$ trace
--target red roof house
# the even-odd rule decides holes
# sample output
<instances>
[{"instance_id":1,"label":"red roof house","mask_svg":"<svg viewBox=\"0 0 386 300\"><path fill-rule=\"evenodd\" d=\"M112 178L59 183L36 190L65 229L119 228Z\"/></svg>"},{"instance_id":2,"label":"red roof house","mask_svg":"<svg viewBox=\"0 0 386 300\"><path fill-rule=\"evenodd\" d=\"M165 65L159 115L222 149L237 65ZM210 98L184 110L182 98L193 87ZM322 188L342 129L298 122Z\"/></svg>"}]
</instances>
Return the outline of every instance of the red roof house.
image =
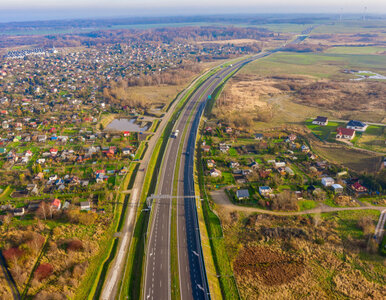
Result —
<instances>
[{"instance_id":1,"label":"red roof house","mask_svg":"<svg viewBox=\"0 0 386 300\"><path fill-rule=\"evenodd\" d=\"M351 185L351 187L355 192L360 193L367 192L367 188L363 186L358 182L355 182L355 183Z\"/></svg>"},{"instance_id":2,"label":"red roof house","mask_svg":"<svg viewBox=\"0 0 386 300\"><path fill-rule=\"evenodd\" d=\"M51 204L51 206L55 209L59 210L61 207L61 202L60 200L56 198L56 199L53 200Z\"/></svg>"},{"instance_id":3,"label":"red roof house","mask_svg":"<svg viewBox=\"0 0 386 300\"><path fill-rule=\"evenodd\" d=\"M337 131L336 138L339 139L345 139L352 140L354 138L355 134L355 130L353 129L339 127L338 129L337 127Z\"/></svg>"}]
</instances>

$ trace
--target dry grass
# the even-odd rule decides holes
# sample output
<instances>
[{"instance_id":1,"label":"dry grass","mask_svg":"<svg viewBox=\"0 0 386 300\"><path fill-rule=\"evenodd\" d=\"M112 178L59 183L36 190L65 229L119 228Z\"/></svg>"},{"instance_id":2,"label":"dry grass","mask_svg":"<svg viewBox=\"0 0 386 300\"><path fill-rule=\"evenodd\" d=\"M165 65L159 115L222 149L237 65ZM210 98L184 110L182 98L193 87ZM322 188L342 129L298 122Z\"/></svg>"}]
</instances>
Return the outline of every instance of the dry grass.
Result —
<instances>
[{"instance_id":1,"label":"dry grass","mask_svg":"<svg viewBox=\"0 0 386 300\"><path fill-rule=\"evenodd\" d=\"M7 281L6 276L2 268L0 268L0 299L13 299L12 292Z\"/></svg>"},{"instance_id":2,"label":"dry grass","mask_svg":"<svg viewBox=\"0 0 386 300\"><path fill-rule=\"evenodd\" d=\"M315 141L311 141L312 149L315 153L323 157L329 161L337 164L346 166L351 169L358 172L366 172L373 173L379 170L381 163L382 159L382 155L377 155L364 151L353 149L348 148L344 146L334 145L324 145L320 143Z\"/></svg>"},{"instance_id":3,"label":"dry grass","mask_svg":"<svg viewBox=\"0 0 386 300\"><path fill-rule=\"evenodd\" d=\"M332 213L320 216L278 217L263 215L248 215L221 211L220 214L224 230L228 253L232 258L234 271L239 287L240 292L243 299L340 299L344 298L359 299L381 299L384 292L385 276L385 266L381 257L376 254L370 254L366 248L368 235L362 231L360 219L362 214L366 215L366 223L372 226L376 223L379 213L369 212L358 214L345 213L339 214Z\"/></svg>"},{"instance_id":4,"label":"dry grass","mask_svg":"<svg viewBox=\"0 0 386 300\"><path fill-rule=\"evenodd\" d=\"M258 40L250 39L229 39L231 40L226 40L208 41L200 41L196 43L199 44L222 44L220 45L229 44L239 45L246 44L250 44L259 42Z\"/></svg>"},{"instance_id":5,"label":"dry grass","mask_svg":"<svg viewBox=\"0 0 386 300\"><path fill-rule=\"evenodd\" d=\"M184 89L185 85L162 85L158 86L142 86L128 87L127 89L134 98L141 99L146 103L147 103L149 107L164 107L168 105L182 89Z\"/></svg>"}]
</instances>

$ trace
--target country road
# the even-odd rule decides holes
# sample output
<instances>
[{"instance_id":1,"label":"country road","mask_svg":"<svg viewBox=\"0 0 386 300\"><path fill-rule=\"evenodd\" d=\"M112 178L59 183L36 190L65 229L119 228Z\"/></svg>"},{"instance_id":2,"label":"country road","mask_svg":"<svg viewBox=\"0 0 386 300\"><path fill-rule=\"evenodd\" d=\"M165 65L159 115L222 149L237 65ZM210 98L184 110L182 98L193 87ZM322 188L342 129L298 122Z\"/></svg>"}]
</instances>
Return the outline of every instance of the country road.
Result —
<instances>
[{"instance_id":1,"label":"country road","mask_svg":"<svg viewBox=\"0 0 386 300\"><path fill-rule=\"evenodd\" d=\"M374 237L380 244L382 242L382 238L384 233L385 224L386 220L386 209L382 210L378 223L375 230Z\"/></svg>"},{"instance_id":2,"label":"country road","mask_svg":"<svg viewBox=\"0 0 386 300\"><path fill-rule=\"evenodd\" d=\"M243 206L234 204L230 201L226 193L222 190L217 190L210 193L213 200L219 207L237 211L241 211L250 213L254 213L254 212L266 214L282 216L289 216L309 214L320 213L324 213L340 211L370 210L386 211L386 207L374 206L345 207L332 207L322 204L321 206L311 209L302 211L292 212L287 212L273 211L252 207ZM385 215L384 221L386 221L386 213Z\"/></svg>"}]
</instances>

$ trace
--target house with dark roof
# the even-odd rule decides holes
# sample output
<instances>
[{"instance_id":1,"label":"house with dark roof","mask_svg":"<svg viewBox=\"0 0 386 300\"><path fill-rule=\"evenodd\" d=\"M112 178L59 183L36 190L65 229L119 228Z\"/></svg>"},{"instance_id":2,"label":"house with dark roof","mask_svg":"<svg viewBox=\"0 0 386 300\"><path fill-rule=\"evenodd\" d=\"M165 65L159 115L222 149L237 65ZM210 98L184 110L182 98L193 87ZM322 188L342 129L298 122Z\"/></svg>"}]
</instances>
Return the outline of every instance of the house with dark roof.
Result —
<instances>
[{"instance_id":1,"label":"house with dark roof","mask_svg":"<svg viewBox=\"0 0 386 300\"><path fill-rule=\"evenodd\" d=\"M355 130L356 131L363 132L367 129L368 125L367 124L360 121L352 120L347 123L346 128Z\"/></svg>"},{"instance_id":2,"label":"house with dark roof","mask_svg":"<svg viewBox=\"0 0 386 300\"><path fill-rule=\"evenodd\" d=\"M355 135L355 131L354 129L338 127L336 130L337 130L336 138L339 139L344 139L351 140L353 139Z\"/></svg>"},{"instance_id":3,"label":"house with dark roof","mask_svg":"<svg viewBox=\"0 0 386 300\"><path fill-rule=\"evenodd\" d=\"M325 126L328 124L328 118L326 117L321 116L317 116L317 118L312 121L312 124L318 125Z\"/></svg>"},{"instance_id":4,"label":"house with dark roof","mask_svg":"<svg viewBox=\"0 0 386 300\"><path fill-rule=\"evenodd\" d=\"M239 199L237 200L241 200L249 198L249 193L248 189L241 189L236 191L236 197Z\"/></svg>"},{"instance_id":5,"label":"house with dark roof","mask_svg":"<svg viewBox=\"0 0 386 300\"><path fill-rule=\"evenodd\" d=\"M262 140L264 138L263 134L259 133L256 133L254 137L256 140Z\"/></svg>"}]
</instances>

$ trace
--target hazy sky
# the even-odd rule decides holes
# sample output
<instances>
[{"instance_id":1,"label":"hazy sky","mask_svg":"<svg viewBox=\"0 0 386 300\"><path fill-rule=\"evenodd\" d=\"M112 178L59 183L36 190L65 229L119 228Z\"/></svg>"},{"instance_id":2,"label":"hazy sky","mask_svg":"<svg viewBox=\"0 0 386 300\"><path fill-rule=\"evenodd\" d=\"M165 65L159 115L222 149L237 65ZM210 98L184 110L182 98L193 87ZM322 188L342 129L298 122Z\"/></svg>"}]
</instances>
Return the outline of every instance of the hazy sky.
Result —
<instances>
[{"instance_id":1,"label":"hazy sky","mask_svg":"<svg viewBox=\"0 0 386 300\"><path fill-rule=\"evenodd\" d=\"M117 0L7 0L0 0L0 22L41 19L66 18L97 17L145 15L178 15L201 14L246 13L338 13L342 8L344 13L362 13L366 5L368 13L386 13L386 0L235 0Z\"/></svg>"}]
</instances>

